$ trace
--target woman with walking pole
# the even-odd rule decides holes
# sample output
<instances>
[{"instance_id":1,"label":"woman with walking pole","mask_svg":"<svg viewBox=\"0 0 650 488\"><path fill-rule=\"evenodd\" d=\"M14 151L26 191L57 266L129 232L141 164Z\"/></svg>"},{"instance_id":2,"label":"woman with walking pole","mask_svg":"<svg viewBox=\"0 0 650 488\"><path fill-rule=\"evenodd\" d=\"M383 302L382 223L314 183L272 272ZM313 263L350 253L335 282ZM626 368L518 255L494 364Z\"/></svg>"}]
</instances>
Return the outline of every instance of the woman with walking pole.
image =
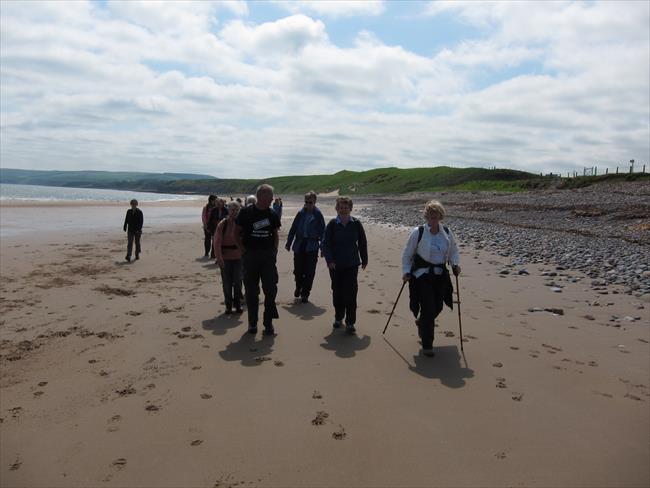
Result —
<instances>
[{"instance_id":1,"label":"woman with walking pole","mask_svg":"<svg viewBox=\"0 0 650 488\"><path fill-rule=\"evenodd\" d=\"M435 320L442 310L444 304L453 309L453 288L446 263L450 263L455 276L460 275L459 254L455 239L449 228L440 224L445 215L445 210L441 203L432 199L425 205L424 212L425 225L414 228L410 235L403 253L402 261L403 269L403 281L409 283L410 308L416 318L416 323L422 346L422 355L434 357L433 345Z\"/></svg>"}]
</instances>

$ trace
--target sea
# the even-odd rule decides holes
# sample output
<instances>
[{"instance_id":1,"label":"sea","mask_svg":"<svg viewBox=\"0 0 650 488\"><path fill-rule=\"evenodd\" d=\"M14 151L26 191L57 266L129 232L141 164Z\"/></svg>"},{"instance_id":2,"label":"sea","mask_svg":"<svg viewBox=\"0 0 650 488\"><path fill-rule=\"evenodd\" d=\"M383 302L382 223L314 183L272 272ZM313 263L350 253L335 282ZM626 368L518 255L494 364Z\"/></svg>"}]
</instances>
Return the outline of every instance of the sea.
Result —
<instances>
[{"instance_id":1,"label":"sea","mask_svg":"<svg viewBox=\"0 0 650 488\"><path fill-rule=\"evenodd\" d=\"M166 194L97 189L7 184L2 183L0 187L0 238L23 236L36 233L63 232L79 233L117 230L121 232L125 214L131 199L137 199L145 219L144 232L150 231L160 225L194 223L201 229L201 205L208 196L196 195ZM15 205L22 202L37 202L46 205ZM77 205L56 205L56 203L77 203ZM178 205L183 201L187 201L187 205ZM100 203L113 203L103 207ZM113 204L121 201L123 206ZM46 203L53 203L51 207Z\"/></svg>"},{"instance_id":2,"label":"sea","mask_svg":"<svg viewBox=\"0 0 650 488\"><path fill-rule=\"evenodd\" d=\"M194 200L203 199L203 196L195 195L167 194L102 189L80 188L63 187L32 185L6 184L0 182L0 201L42 201L63 202L67 201L74 202L124 202L128 205L129 201L134 198L140 201L154 201L158 202L171 201Z\"/></svg>"}]
</instances>

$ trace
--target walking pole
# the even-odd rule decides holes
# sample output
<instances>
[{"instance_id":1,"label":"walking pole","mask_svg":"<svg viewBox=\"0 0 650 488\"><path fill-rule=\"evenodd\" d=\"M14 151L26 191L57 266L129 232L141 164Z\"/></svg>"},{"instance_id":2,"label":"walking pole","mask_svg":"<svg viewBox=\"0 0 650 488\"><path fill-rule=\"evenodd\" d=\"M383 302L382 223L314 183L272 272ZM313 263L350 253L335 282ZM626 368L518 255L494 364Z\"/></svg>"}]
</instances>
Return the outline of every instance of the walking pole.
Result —
<instances>
[{"instance_id":1,"label":"walking pole","mask_svg":"<svg viewBox=\"0 0 650 488\"><path fill-rule=\"evenodd\" d=\"M459 286L458 275L455 275L456 285L457 300L456 303L458 306L458 319L459 323L460 339L461 352L463 352L464 354L463 344L462 323L461 318L460 301L459 290Z\"/></svg>"},{"instance_id":2,"label":"walking pole","mask_svg":"<svg viewBox=\"0 0 650 488\"><path fill-rule=\"evenodd\" d=\"M385 327L382 333L384 335L391 319L402 292L404 287L407 281L403 281L403 283L401 287L396 300L393 306L392 310L388 319Z\"/></svg>"}]
</instances>

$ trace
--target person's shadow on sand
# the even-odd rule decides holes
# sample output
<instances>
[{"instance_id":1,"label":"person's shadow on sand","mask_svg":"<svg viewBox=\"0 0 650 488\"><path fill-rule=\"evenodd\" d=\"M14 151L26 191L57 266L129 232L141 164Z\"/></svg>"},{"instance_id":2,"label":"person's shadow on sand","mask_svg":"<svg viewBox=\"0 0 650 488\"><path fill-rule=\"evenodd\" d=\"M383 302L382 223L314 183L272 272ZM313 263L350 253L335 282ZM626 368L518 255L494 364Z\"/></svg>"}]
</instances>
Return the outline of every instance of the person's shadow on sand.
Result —
<instances>
[{"instance_id":1,"label":"person's shadow on sand","mask_svg":"<svg viewBox=\"0 0 650 488\"><path fill-rule=\"evenodd\" d=\"M204 330L209 330L215 335L225 335L228 329L236 327L242 324L241 314L230 314L232 315L221 314L212 319L202 321L202 326Z\"/></svg>"},{"instance_id":2,"label":"person's shadow on sand","mask_svg":"<svg viewBox=\"0 0 650 488\"><path fill-rule=\"evenodd\" d=\"M370 336L366 335L359 337L356 335L349 335L345 333L343 328L339 329L332 329L332 331L329 335L324 337L325 342L320 344L321 347L327 350L335 351L336 356L343 358L350 358L355 356L357 351L365 350L370 344L371 340Z\"/></svg>"},{"instance_id":3,"label":"person's shadow on sand","mask_svg":"<svg viewBox=\"0 0 650 488\"><path fill-rule=\"evenodd\" d=\"M226 361L240 361L242 366L258 366L264 362L255 358L271 355L273 348L275 337L263 335L259 341L256 341L254 336L245 332L238 341L229 343L224 350L219 352L219 356Z\"/></svg>"},{"instance_id":4,"label":"person's shadow on sand","mask_svg":"<svg viewBox=\"0 0 650 488\"><path fill-rule=\"evenodd\" d=\"M303 303L297 300L292 303L287 305L281 306L290 313L298 317L302 320L310 320L325 313L326 309L313 304L311 302Z\"/></svg>"},{"instance_id":5,"label":"person's shadow on sand","mask_svg":"<svg viewBox=\"0 0 650 488\"><path fill-rule=\"evenodd\" d=\"M424 377L432 379L440 379L441 383L446 386L452 388L459 388L464 386L466 382L465 378L472 378L474 375L474 371L467 367L461 367L461 358L457 346L444 346L434 348L435 353L435 357L428 357L420 355L414 356L415 366L409 365L410 370Z\"/></svg>"}]
</instances>

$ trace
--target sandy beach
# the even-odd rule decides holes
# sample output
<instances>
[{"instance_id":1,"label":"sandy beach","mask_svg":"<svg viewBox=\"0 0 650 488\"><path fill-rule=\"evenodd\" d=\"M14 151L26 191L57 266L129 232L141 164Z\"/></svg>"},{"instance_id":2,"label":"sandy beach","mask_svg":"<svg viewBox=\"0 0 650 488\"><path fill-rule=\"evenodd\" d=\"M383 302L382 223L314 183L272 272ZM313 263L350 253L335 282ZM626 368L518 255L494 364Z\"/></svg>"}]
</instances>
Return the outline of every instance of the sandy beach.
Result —
<instances>
[{"instance_id":1,"label":"sandy beach","mask_svg":"<svg viewBox=\"0 0 650 488\"><path fill-rule=\"evenodd\" d=\"M580 281L563 280L561 294L545 286L544 272L557 272L557 279L579 276L578 272L554 269L540 263L527 265L529 274L499 274L510 258L476 248L461 235L461 303L465 355L461 355L457 311L445 308L437 323L434 359L422 356L405 289L385 336L383 329L401 285L401 253L410 229L367 222L370 263L360 274L357 337L332 329L333 313L329 277L321 258L309 304L293 299L292 253L280 250L277 337L246 335L246 314L225 316L217 265L203 258L200 202L173 204L197 211L197 223L144 224L142 260L125 263L126 238L120 227L126 207L115 208L115 230L50 232L2 238L0 322L0 485L6 487L428 487L432 486L643 487L650 485L650 330L647 298L626 294L614 284L602 295ZM300 200L287 198L281 236L282 245ZM29 207L16 206L2 210L17 222ZM331 200L318 201L327 217L334 214ZM61 208L39 205L40 219ZM75 207L76 214L98 215L92 208Z\"/></svg>"}]
</instances>

